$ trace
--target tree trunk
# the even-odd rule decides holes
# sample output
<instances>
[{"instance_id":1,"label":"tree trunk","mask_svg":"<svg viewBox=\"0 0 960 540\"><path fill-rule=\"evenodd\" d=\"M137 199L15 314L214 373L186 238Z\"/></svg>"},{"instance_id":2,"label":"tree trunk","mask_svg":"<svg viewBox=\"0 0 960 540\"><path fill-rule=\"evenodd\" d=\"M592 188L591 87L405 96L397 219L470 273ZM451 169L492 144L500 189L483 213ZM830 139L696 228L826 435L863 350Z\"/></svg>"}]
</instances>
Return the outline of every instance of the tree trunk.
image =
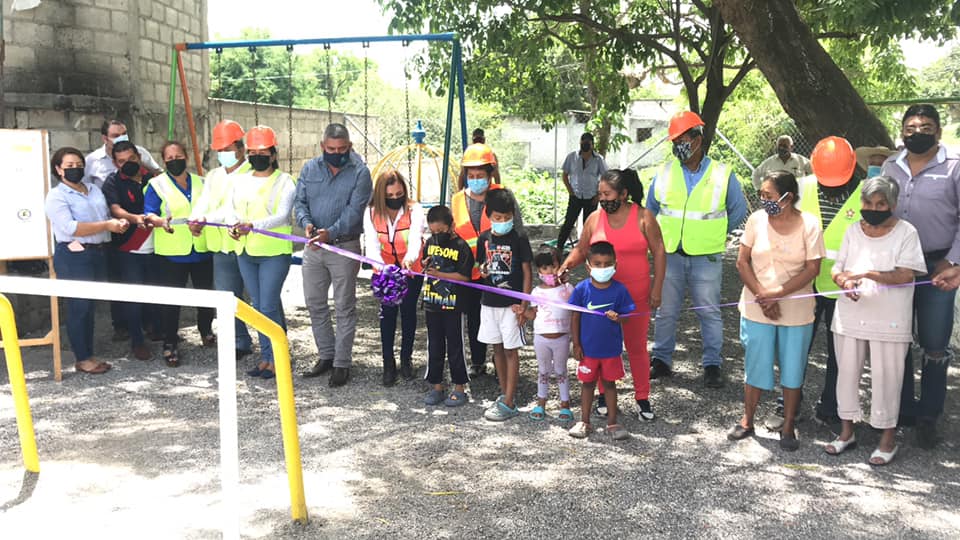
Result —
<instances>
[{"instance_id":1,"label":"tree trunk","mask_svg":"<svg viewBox=\"0 0 960 540\"><path fill-rule=\"evenodd\" d=\"M785 111L810 140L818 140L831 134L846 137L854 147L865 145L883 145L892 147L893 143L884 126L869 108L843 73L813 35L808 25L801 19L793 0L716 0L714 4L756 60L756 64L771 85Z\"/></svg>"}]
</instances>

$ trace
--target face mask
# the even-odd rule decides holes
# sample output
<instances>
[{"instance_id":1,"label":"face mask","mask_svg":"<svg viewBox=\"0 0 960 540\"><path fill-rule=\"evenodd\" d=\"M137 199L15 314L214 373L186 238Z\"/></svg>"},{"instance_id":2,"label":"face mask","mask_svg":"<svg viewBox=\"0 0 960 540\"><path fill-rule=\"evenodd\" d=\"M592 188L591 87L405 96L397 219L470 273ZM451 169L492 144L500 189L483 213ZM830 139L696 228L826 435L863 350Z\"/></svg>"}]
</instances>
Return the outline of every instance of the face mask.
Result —
<instances>
[{"instance_id":1,"label":"face mask","mask_svg":"<svg viewBox=\"0 0 960 540\"><path fill-rule=\"evenodd\" d=\"M937 142L933 134L919 133L914 133L902 139L907 150L916 154L923 154L935 145Z\"/></svg>"},{"instance_id":2,"label":"face mask","mask_svg":"<svg viewBox=\"0 0 960 540\"><path fill-rule=\"evenodd\" d=\"M867 178L871 178L881 176L882 172L882 166L872 165L867 168Z\"/></svg>"},{"instance_id":3,"label":"face mask","mask_svg":"<svg viewBox=\"0 0 960 540\"><path fill-rule=\"evenodd\" d=\"M111 139L111 142L114 144L121 142L129 141L129 139L128 135L124 134Z\"/></svg>"},{"instance_id":4,"label":"face mask","mask_svg":"<svg viewBox=\"0 0 960 540\"><path fill-rule=\"evenodd\" d=\"M791 156L791 151L787 149L781 148L780 147L777 151L778 156L783 160L789 159Z\"/></svg>"},{"instance_id":5,"label":"face mask","mask_svg":"<svg viewBox=\"0 0 960 540\"><path fill-rule=\"evenodd\" d=\"M248 161L253 169L259 172L263 172L270 168L272 161L272 156L268 155L248 155Z\"/></svg>"},{"instance_id":6,"label":"face mask","mask_svg":"<svg viewBox=\"0 0 960 540\"><path fill-rule=\"evenodd\" d=\"M489 187L489 180L486 178L482 178L478 179L467 179L467 185L469 190L474 194L479 195L485 193Z\"/></svg>"},{"instance_id":7,"label":"face mask","mask_svg":"<svg viewBox=\"0 0 960 540\"><path fill-rule=\"evenodd\" d=\"M548 274L538 273L538 277L543 284L549 287L556 286L557 282L557 276L554 274Z\"/></svg>"},{"instance_id":8,"label":"face mask","mask_svg":"<svg viewBox=\"0 0 960 540\"><path fill-rule=\"evenodd\" d=\"M406 196L399 198L386 198L386 205L388 209L394 210L398 210L403 207L406 203Z\"/></svg>"},{"instance_id":9,"label":"face mask","mask_svg":"<svg viewBox=\"0 0 960 540\"><path fill-rule=\"evenodd\" d=\"M675 143L672 150L674 156L678 158L682 162L686 162L692 157L693 153L691 142L687 141Z\"/></svg>"},{"instance_id":10,"label":"face mask","mask_svg":"<svg viewBox=\"0 0 960 540\"><path fill-rule=\"evenodd\" d=\"M497 235L505 235L509 233L513 230L513 219L505 222L491 222L491 228L492 232Z\"/></svg>"},{"instance_id":11,"label":"face mask","mask_svg":"<svg viewBox=\"0 0 960 540\"><path fill-rule=\"evenodd\" d=\"M611 280L614 275L616 271L616 266L600 268L590 268L590 274L591 278L600 283L605 283Z\"/></svg>"},{"instance_id":12,"label":"face mask","mask_svg":"<svg viewBox=\"0 0 960 540\"><path fill-rule=\"evenodd\" d=\"M451 232L442 232L440 233L434 233L432 236L436 241L439 245L443 246L449 243L451 239Z\"/></svg>"},{"instance_id":13,"label":"face mask","mask_svg":"<svg viewBox=\"0 0 960 540\"><path fill-rule=\"evenodd\" d=\"M760 201L765 211L771 216L775 216L780 214L784 210L779 204L786 196L788 194L784 193L778 200L774 201L762 199Z\"/></svg>"},{"instance_id":14,"label":"face mask","mask_svg":"<svg viewBox=\"0 0 960 540\"><path fill-rule=\"evenodd\" d=\"M128 161L121 166L120 171L122 174L128 178L132 178L136 176L140 171L140 162Z\"/></svg>"},{"instance_id":15,"label":"face mask","mask_svg":"<svg viewBox=\"0 0 960 540\"><path fill-rule=\"evenodd\" d=\"M584 142L580 144L580 152L582 153L586 153L591 151L591 144L588 142Z\"/></svg>"},{"instance_id":16,"label":"face mask","mask_svg":"<svg viewBox=\"0 0 960 540\"><path fill-rule=\"evenodd\" d=\"M239 161L234 151L221 151L217 153L217 157L220 164L226 168L231 168L235 166Z\"/></svg>"},{"instance_id":17,"label":"face mask","mask_svg":"<svg viewBox=\"0 0 960 540\"><path fill-rule=\"evenodd\" d=\"M873 226L878 226L883 223L892 216L892 210L886 210L882 211L876 210L861 210L861 216L866 223Z\"/></svg>"},{"instance_id":18,"label":"face mask","mask_svg":"<svg viewBox=\"0 0 960 540\"><path fill-rule=\"evenodd\" d=\"M324 151L323 154L323 161L334 168L342 168L349 162L350 156L349 151L342 153L331 153Z\"/></svg>"},{"instance_id":19,"label":"face mask","mask_svg":"<svg viewBox=\"0 0 960 540\"><path fill-rule=\"evenodd\" d=\"M167 172L174 176L178 176L183 173L186 169L186 159L173 159L165 162Z\"/></svg>"},{"instance_id":20,"label":"face mask","mask_svg":"<svg viewBox=\"0 0 960 540\"><path fill-rule=\"evenodd\" d=\"M75 184L80 183L84 175L84 168L80 167L75 168L70 168L64 169L62 177L63 179Z\"/></svg>"},{"instance_id":21,"label":"face mask","mask_svg":"<svg viewBox=\"0 0 960 540\"><path fill-rule=\"evenodd\" d=\"M622 205L622 201L619 199L612 200L602 200L598 201L600 206L606 213L611 214L615 213Z\"/></svg>"}]
</instances>

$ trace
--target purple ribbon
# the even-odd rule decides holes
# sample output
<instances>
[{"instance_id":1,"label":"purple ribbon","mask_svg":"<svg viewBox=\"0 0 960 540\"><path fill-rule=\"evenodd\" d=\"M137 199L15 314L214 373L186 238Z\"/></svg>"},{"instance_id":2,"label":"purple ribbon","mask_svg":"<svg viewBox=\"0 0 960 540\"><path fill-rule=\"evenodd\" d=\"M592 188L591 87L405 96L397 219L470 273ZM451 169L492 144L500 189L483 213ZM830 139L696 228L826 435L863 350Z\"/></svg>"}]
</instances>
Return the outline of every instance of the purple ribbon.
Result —
<instances>
[{"instance_id":1,"label":"purple ribbon","mask_svg":"<svg viewBox=\"0 0 960 540\"><path fill-rule=\"evenodd\" d=\"M403 269L404 274L440 280L494 294L542 305L548 305L566 310L601 316L605 316L605 312L534 296L523 292L499 288L477 283L452 280L428 275L424 273ZM309 245L373 266L381 270L389 265L327 243L322 243L303 237L250 227L249 232ZM777 301L794 300L821 296L826 297L843 295L849 293L862 293L867 289L856 289L807 293L779 298ZM739 306L740 301L710 305L695 306L680 309L692 311L725 308ZM931 280L901 284L877 286L870 290L877 290L903 288L932 284ZM193 224L233 229L234 225L198 221ZM654 315L654 311L636 311L620 316L623 318L647 315ZM760 303L756 299L747 303Z\"/></svg>"}]
</instances>

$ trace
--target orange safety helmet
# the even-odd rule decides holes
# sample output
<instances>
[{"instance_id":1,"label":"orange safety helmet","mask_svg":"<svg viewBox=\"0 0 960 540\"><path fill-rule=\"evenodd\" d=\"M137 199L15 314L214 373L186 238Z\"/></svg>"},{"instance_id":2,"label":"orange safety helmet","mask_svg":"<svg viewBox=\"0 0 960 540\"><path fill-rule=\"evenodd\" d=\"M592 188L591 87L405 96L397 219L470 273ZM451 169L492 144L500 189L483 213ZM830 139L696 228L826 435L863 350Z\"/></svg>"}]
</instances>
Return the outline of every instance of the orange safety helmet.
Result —
<instances>
[{"instance_id":1,"label":"orange safety helmet","mask_svg":"<svg viewBox=\"0 0 960 540\"><path fill-rule=\"evenodd\" d=\"M464 167L480 167L488 165L497 166L496 158L491 147L482 143L475 143L468 146L464 151L461 166Z\"/></svg>"},{"instance_id":2,"label":"orange safety helmet","mask_svg":"<svg viewBox=\"0 0 960 540\"><path fill-rule=\"evenodd\" d=\"M853 148L849 142L844 138L836 136L828 136L817 143L811 155L811 163L813 172L820 184L826 187L838 187L847 183L850 179L856 166L856 156Z\"/></svg>"},{"instance_id":3,"label":"orange safety helmet","mask_svg":"<svg viewBox=\"0 0 960 540\"><path fill-rule=\"evenodd\" d=\"M673 115L669 123L668 136L669 140L673 141L689 130L693 128L706 125L699 115L691 111L682 111Z\"/></svg>"},{"instance_id":4,"label":"orange safety helmet","mask_svg":"<svg viewBox=\"0 0 960 540\"><path fill-rule=\"evenodd\" d=\"M212 139L211 148L216 151L222 150L234 143L244 138L244 131L240 124L231 120L223 120L214 126L212 134Z\"/></svg>"},{"instance_id":5,"label":"orange safety helmet","mask_svg":"<svg viewBox=\"0 0 960 540\"><path fill-rule=\"evenodd\" d=\"M263 125L253 127L247 132L245 141L248 150L255 150L266 149L277 146L277 140L276 135L273 129Z\"/></svg>"}]
</instances>

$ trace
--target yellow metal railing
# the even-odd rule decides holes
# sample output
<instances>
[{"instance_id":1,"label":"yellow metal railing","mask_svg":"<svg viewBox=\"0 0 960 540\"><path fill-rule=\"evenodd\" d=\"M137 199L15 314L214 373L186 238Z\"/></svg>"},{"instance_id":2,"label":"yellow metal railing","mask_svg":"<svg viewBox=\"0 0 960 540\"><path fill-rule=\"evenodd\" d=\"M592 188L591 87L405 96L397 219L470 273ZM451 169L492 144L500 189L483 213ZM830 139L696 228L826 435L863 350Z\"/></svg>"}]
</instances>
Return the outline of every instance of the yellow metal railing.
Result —
<instances>
[{"instance_id":1,"label":"yellow metal railing","mask_svg":"<svg viewBox=\"0 0 960 540\"><path fill-rule=\"evenodd\" d=\"M284 450L291 501L291 515L294 520L303 523L308 520L304 492L302 466L293 386L292 369L289 352L289 345L286 334L280 326L244 302L237 300L236 316L243 321L270 338L273 350L276 375L277 390Z\"/></svg>"},{"instance_id":2,"label":"yellow metal railing","mask_svg":"<svg viewBox=\"0 0 960 540\"><path fill-rule=\"evenodd\" d=\"M3 338L7 369L13 397L24 465L27 470L34 473L39 473L39 462L34 429L27 391L22 360L13 308L6 296L0 293L0 334Z\"/></svg>"}]
</instances>

